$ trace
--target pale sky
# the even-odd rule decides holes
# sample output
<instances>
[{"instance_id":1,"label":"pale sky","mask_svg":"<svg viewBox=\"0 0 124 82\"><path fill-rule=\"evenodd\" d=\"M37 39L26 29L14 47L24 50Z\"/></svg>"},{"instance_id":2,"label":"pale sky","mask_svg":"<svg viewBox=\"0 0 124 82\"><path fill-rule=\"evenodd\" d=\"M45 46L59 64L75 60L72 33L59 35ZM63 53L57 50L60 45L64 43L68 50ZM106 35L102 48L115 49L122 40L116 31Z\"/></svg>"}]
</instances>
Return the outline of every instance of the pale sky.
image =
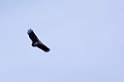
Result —
<instances>
[{"instance_id":1,"label":"pale sky","mask_svg":"<svg viewBox=\"0 0 124 82\"><path fill-rule=\"evenodd\" d=\"M0 0L0 40L1 38L0 47L0 82L124 82L124 0ZM37 48L33 48L31 45L31 41L27 34L27 29L32 28L40 40L52 50L50 52L46 53L41 50Z\"/></svg>"}]
</instances>

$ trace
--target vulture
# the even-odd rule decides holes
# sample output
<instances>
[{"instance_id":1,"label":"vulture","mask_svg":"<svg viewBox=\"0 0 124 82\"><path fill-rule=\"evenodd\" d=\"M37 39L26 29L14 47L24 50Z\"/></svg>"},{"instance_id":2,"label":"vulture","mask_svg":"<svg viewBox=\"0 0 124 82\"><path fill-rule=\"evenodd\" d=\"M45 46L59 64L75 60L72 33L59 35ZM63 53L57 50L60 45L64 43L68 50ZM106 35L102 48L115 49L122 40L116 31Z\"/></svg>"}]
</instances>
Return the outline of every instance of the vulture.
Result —
<instances>
[{"instance_id":1,"label":"vulture","mask_svg":"<svg viewBox=\"0 0 124 82\"><path fill-rule=\"evenodd\" d=\"M27 33L28 34L30 39L31 39L32 43L32 45L31 43L32 47L37 47L41 49L45 52L49 52L50 50L47 46L42 43L35 34L33 30L30 28Z\"/></svg>"}]
</instances>

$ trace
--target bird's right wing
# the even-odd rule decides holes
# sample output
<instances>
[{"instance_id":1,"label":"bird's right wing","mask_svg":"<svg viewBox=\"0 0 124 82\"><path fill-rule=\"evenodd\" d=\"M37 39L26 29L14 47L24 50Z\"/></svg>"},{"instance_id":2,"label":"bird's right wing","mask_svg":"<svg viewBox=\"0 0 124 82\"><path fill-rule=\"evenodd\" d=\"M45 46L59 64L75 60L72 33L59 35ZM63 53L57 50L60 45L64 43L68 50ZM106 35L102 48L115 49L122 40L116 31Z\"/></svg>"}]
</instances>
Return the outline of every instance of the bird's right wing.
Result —
<instances>
[{"instance_id":1,"label":"bird's right wing","mask_svg":"<svg viewBox=\"0 0 124 82\"><path fill-rule=\"evenodd\" d=\"M47 46L42 43L41 43L36 46L46 52L49 52L50 50Z\"/></svg>"}]
</instances>

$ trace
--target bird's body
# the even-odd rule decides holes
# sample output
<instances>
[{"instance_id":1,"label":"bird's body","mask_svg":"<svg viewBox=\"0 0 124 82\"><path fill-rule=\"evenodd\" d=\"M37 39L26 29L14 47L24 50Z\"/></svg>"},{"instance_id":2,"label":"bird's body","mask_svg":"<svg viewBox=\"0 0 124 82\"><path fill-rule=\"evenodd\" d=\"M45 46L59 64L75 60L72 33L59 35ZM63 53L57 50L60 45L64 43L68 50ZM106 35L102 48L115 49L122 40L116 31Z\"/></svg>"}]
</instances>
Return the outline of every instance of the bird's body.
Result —
<instances>
[{"instance_id":1,"label":"bird's body","mask_svg":"<svg viewBox=\"0 0 124 82\"><path fill-rule=\"evenodd\" d=\"M31 29L29 29L27 33L29 36L29 37L32 41L32 45L33 47L37 47L41 49L46 52L49 52L50 50L47 46L42 43L35 34L33 30Z\"/></svg>"}]
</instances>

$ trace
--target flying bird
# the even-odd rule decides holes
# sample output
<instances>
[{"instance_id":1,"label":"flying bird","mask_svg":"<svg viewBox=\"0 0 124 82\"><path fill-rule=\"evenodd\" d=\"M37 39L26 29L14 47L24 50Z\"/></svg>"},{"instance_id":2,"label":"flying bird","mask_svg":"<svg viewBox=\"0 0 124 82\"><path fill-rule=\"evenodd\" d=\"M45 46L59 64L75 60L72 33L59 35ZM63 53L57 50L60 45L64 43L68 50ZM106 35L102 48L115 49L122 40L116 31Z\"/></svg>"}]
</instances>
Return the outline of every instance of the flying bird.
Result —
<instances>
[{"instance_id":1,"label":"flying bird","mask_svg":"<svg viewBox=\"0 0 124 82\"><path fill-rule=\"evenodd\" d=\"M35 34L33 30L30 28L27 33L27 35L28 33L30 40L31 38L32 44L33 47L37 47L41 49L45 52L49 52L50 50L47 46L42 43Z\"/></svg>"}]
</instances>

